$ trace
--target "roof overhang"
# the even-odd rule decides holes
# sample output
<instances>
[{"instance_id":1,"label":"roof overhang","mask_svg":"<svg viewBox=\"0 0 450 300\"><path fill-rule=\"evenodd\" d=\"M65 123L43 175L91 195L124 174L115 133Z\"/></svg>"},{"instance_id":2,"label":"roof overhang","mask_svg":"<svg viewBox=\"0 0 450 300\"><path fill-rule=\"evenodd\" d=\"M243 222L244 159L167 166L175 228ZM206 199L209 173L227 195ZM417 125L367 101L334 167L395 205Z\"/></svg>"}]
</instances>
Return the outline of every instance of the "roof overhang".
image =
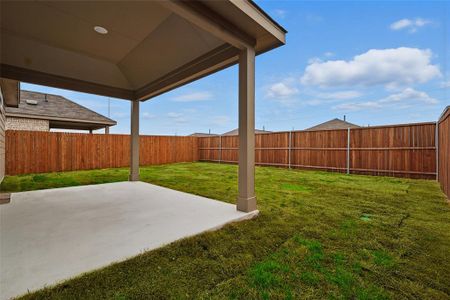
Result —
<instances>
[{"instance_id":1,"label":"roof overhang","mask_svg":"<svg viewBox=\"0 0 450 300\"><path fill-rule=\"evenodd\" d=\"M13 113L5 112L6 117L23 118L29 119L46 120L50 121L50 128L73 129L98 129L113 126L117 124L117 121L105 122L79 119L63 118L51 116Z\"/></svg>"},{"instance_id":2,"label":"roof overhang","mask_svg":"<svg viewBox=\"0 0 450 300\"><path fill-rule=\"evenodd\" d=\"M108 125L101 124L95 123L90 123L88 122L84 123L76 122L64 121L60 121L50 120L49 123L49 128L52 129L61 129L82 130L95 130L102 129L107 127L111 127Z\"/></svg>"},{"instance_id":3,"label":"roof overhang","mask_svg":"<svg viewBox=\"0 0 450 300\"><path fill-rule=\"evenodd\" d=\"M255 48L257 55L284 44L286 31L250 0L224 0L220 1L93 1L89 2L69 1L0 1L1 37L0 76L10 79L131 100L146 100L237 63L240 51L248 47ZM94 32L94 27L99 25L110 31L104 35Z\"/></svg>"},{"instance_id":4,"label":"roof overhang","mask_svg":"<svg viewBox=\"0 0 450 300\"><path fill-rule=\"evenodd\" d=\"M5 105L11 107L18 107L19 103L20 93L20 82L16 80L13 80L4 78L0 78L0 85L1 93L2 93Z\"/></svg>"}]
</instances>

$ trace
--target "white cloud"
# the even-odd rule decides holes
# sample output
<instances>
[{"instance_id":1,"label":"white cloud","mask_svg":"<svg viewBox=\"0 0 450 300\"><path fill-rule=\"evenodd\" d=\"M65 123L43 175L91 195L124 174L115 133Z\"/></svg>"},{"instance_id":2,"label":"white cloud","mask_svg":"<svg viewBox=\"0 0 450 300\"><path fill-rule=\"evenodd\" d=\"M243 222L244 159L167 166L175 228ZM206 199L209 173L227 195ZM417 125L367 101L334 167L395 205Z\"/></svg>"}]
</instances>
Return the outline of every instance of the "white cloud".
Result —
<instances>
[{"instance_id":1,"label":"white cloud","mask_svg":"<svg viewBox=\"0 0 450 300\"><path fill-rule=\"evenodd\" d=\"M412 21L409 19L401 19L391 24L390 27L393 30L400 30L406 28L407 28L413 25L413 21Z\"/></svg>"},{"instance_id":2,"label":"white cloud","mask_svg":"<svg viewBox=\"0 0 450 300\"><path fill-rule=\"evenodd\" d=\"M424 92L418 91L411 88L407 88L402 91L402 92L394 94L391 95L385 98L379 100L380 103L384 103L391 104L407 101L415 101L420 102L426 104L437 104L439 101L431 97L427 94Z\"/></svg>"},{"instance_id":3,"label":"white cloud","mask_svg":"<svg viewBox=\"0 0 450 300\"><path fill-rule=\"evenodd\" d=\"M450 88L450 80L445 81L441 82L440 86L443 88Z\"/></svg>"},{"instance_id":4,"label":"white cloud","mask_svg":"<svg viewBox=\"0 0 450 300\"><path fill-rule=\"evenodd\" d=\"M377 109L383 107L378 102L372 101L366 101L368 102L354 103L346 103L335 106L334 109L341 111L356 111L366 109Z\"/></svg>"},{"instance_id":5,"label":"white cloud","mask_svg":"<svg viewBox=\"0 0 450 300\"><path fill-rule=\"evenodd\" d=\"M316 24L321 22L325 20L324 19L322 16L311 13L307 13L305 16L305 20L309 23L312 24Z\"/></svg>"},{"instance_id":6,"label":"white cloud","mask_svg":"<svg viewBox=\"0 0 450 300\"><path fill-rule=\"evenodd\" d=\"M331 52L332 51L328 51L324 53L324 56L328 58L331 57L335 56L335 53Z\"/></svg>"},{"instance_id":7,"label":"white cloud","mask_svg":"<svg viewBox=\"0 0 450 300\"><path fill-rule=\"evenodd\" d=\"M171 120L177 123L184 123L188 122L188 120L183 113L171 112L170 111L167 115Z\"/></svg>"},{"instance_id":8,"label":"white cloud","mask_svg":"<svg viewBox=\"0 0 450 300\"><path fill-rule=\"evenodd\" d=\"M372 49L362 54L355 56L351 61L337 60L331 60L323 62L319 61L310 63L306 68L304 74L301 78L301 83L305 85L315 85L323 87L344 86L367 86L384 85L388 87L395 87L410 84L426 82L441 75L438 65L431 64L431 60L432 54L431 50L425 50L414 48L401 47L393 49Z\"/></svg>"},{"instance_id":9,"label":"white cloud","mask_svg":"<svg viewBox=\"0 0 450 300\"><path fill-rule=\"evenodd\" d=\"M183 115L182 113L170 112L166 115L170 118L177 118L183 116Z\"/></svg>"},{"instance_id":10,"label":"white cloud","mask_svg":"<svg viewBox=\"0 0 450 300\"><path fill-rule=\"evenodd\" d=\"M286 82L280 82L273 84L269 87L267 91L266 96L272 98L286 98L291 97L295 95L299 92L297 88Z\"/></svg>"},{"instance_id":11,"label":"white cloud","mask_svg":"<svg viewBox=\"0 0 450 300\"><path fill-rule=\"evenodd\" d=\"M393 30L397 30L395 31L402 30L407 30L411 33L415 33L420 28L432 23L430 20L422 19L423 18L409 19L405 19L407 18L396 21L389 26Z\"/></svg>"},{"instance_id":12,"label":"white cloud","mask_svg":"<svg viewBox=\"0 0 450 300\"><path fill-rule=\"evenodd\" d=\"M284 19L286 17L287 11L282 9L275 9L273 12L275 16L281 19Z\"/></svg>"},{"instance_id":13,"label":"white cloud","mask_svg":"<svg viewBox=\"0 0 450 300\"><path fill-rule=\"evenodd\" d=\"M269 86L266 90L265 97L270 98L277 102L283 106L287 106L287 107L295 105L299 101L295 97L299 92L298 88L294 86L296 80L293 78L287 78L282 81L273 84Z\"/></svg>"},{"instance_id":14,"label":"white cloud","mask_svg":"<svg viewBox=\"0 0 450 300\"><path fill-rule=\"evenodd\" d=\"M130 118L130 113L124 112L120 112L121 111L117 112L112 112L111 114L111 118L114 119L125 119Z\"/></svg>"},{"instance_id":15,"label":"white cloud","mask_svg":"<svg viewBox=\"0 0 450 300\"><path fill-rule=\"evenodd\" d=\"M337 100L341 100L352 99L357 98L362 96L362 93L357 91L350 90L348 91L341 91L326 93L318 93L316 96L323 99Z\"/></svg>"},{"instance_id":16,"label":"white cloud","mask_svg":"<svg viewBox=\"0 0 450 300\"><path fill-rule=\"evenodd\" d=\"M315 92L311 93L306 93L313 97L312 99L309 99L305 101L302 101L302 105L303 104L311 106L316 106L324 104L330 105L332 103L339 102L343 102L341 101L346 100L358 98L362 96L363 95L361 92L350 90L346 91L341 91L322 93Z\"/></svg>"},{"instance_id":17,"label":"white cloud","mask_svg":"<svg viewBox=\"0 0 450 300\"><path fill-rule=\"evenodd\" d=\"M142 118L147 120L152 119L156 117L155 115L151 114L148 112L143 112L142 117Z\"/></svg>"},{"instance_id":18,"label":"white cloud","mask_svg":"<svg viewBox=\"0 0 450 300\"><path fill-rule=\"evenodd\" d=\"M418 91L411 88L407 88L402 91L398 93L390 95L384 98L374 101L359 102L349 103L340 104L333 107L335 110L344 111L357 111L365 109L379 109L383 108L397 106L401 104L405 107L412 104L423 104L432 105L440 102L436 99L431 97L424 92Z\"/></svg>"},{"instance_id":19,"label":"white cloud","mask_svg":"<svg viewBox=\"0 0 450 300\"><path fill-rule=\"evenodd\" d=\"M231 119L227 116L215 116L211 118L211 123L217 125L221 126L229 124L230 120Z\"/></svg>"},{"instance_id":20,"label":"white cloud","mask_svg":"<svg viewBox=\"0 0 450 300\"><path fill-rule=\"evenodd\" d=\"M203 92L196 92L188 93L174 97L172 100L176 102L189 102L204 101L209 100L213 97L212 93L205 91L201 91Z\"/></svg>"},{"instance_id":21,"label":"white cloud","mask_svg":"<svg viewBox=\"0 0 450 300\"><path fill-rule=\"evenodd\" d=\"M311 57L313 58L308 59L307 63L310 64L318 63L322 63L324 61L321 58L317 57Z\"/></svg>"}]
</instances>

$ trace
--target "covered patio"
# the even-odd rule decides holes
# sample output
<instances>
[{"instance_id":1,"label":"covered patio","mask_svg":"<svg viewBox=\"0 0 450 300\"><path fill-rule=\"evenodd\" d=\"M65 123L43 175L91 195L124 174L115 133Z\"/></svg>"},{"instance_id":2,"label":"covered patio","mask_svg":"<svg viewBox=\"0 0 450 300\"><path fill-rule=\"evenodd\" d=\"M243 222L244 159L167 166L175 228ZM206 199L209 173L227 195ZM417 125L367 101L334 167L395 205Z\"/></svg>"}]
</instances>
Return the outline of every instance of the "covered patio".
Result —
<instances>
[{"instance_id":1,"label":"covered patio","mask_svg":"<svg viewBox=\"0 0 450 300\"><path fill-rule=\"evenodd\" d=\"M237 209L246 212L256 210L256 199L254 191L255 56L284 44L286 31L252 1L154 1L128 2L26 1L15 2L9 1L1 3L1 55L0 76L4 78L130 100L131 110L130 181L139 181L139 103L150 99L168 91L235 64L239 63L239 195L237 201Z\"/></svg>"},{"instance_id":2,"label":"covered patio","mask_svg":"<svg viewBox=\"0 0 450 300\"><path fill-rule=\"evenodd\" d=\"M12 195L11 203L0 207L0 225L1 245L0 258L2 271L0 275L1 299L8 299L61 281L110 264L162 246L177 240L207 231L217 229L228 223L251 218L256 215L257 211L247 213L236 211L234 205L141 182L121 182L114 183L16 193Z\"/></svg>"},{"instance_id":3,"label":"covered patio","mask_svg":"<svg viewBox=\"0 0 450 300\"><path fill-rule=\"evenodd\" d=\"M257 211L254 183L255 68L255 56L284 44L286 31L252 1L163 1L117 2L37 1L1 1L1 38L0 77L9 81L26 82L123 99L130 102L131 117L129 182L12 194L11 203L0 206L2 220L1 299L11 297L123 259L197 233L218 228L227 223L256 215ZM239 160L238 195L235 206L139 182L139 107L142 102L235 64L239 64ZM12 102L9 95L4 93L5 105Z\"/></svg>"}]
</instances>

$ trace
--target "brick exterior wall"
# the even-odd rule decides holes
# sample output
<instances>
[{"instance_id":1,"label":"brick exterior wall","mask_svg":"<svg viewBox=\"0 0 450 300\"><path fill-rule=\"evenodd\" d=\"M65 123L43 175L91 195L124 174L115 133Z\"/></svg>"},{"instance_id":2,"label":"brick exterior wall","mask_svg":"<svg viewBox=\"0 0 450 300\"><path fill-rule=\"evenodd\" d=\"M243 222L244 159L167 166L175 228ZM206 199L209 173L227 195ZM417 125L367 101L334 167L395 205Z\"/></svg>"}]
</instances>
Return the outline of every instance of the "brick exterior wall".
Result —
<instances>
[{"instance_id":1,"label":"brick exterior wall","mask_svg":"<svg viewBox=\"0 0 450 300\"><path fill-rule=\"evenodd\" d=\"M0 183L1 183L4 177L5 173L5 115L3 99L1 88L0 90Z\"/></svg>"},{"instance_id":2,"label":"brick exterior wall","mask_svg":"<svg viewBox=\"0 0 450 300\"><path fill-rule=\"evenodd\" d=\"M49 131L49 120L33 119L24 118L10 117L6 117L6 130L18 130L39 131Z\"/></svg>"}]
</instances>

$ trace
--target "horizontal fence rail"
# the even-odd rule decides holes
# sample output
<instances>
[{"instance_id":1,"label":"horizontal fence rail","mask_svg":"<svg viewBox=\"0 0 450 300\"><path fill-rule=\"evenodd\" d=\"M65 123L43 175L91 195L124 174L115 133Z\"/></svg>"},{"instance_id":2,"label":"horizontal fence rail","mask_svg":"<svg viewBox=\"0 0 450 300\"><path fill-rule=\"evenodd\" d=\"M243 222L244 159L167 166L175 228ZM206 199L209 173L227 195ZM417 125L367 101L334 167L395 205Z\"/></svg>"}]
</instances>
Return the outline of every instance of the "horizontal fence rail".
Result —
<instances>
[{"instance_id":1,"label":"horizontal fence rail","mask_svg":"<svg viewBox=\"0 0 450 300\"><path fill-rule=\"evenodd\" d=\"M12 175L64 171L85 170L94 169L124 167L129 166L130 156L130 135L102 134L66 133L58 132L16 131L8 131L6 133L6 175ZM198 141L196 137L164 136L140 136L140 165L148 165L181 162L192 162L198 160L198 150L197 145Z\"/></svg>"},{"instance_id":2,"label":"horizontal fence rail","mask_svg":"<svg viewBox=\"0 0 450 300\"><path fill-rule=\"evenodd\" d=\"M306 131L278 132L273 133L257 134L255 138L255 160L257 165L336 171L346 173L380 175L432 179L436 178L436 164L435 123L419 123L415 124L357 128L338 130ZM215 136L213 137L199 137L199 160L229 163L238 163L238 136Z\"/></svg>"}]
</instances>

